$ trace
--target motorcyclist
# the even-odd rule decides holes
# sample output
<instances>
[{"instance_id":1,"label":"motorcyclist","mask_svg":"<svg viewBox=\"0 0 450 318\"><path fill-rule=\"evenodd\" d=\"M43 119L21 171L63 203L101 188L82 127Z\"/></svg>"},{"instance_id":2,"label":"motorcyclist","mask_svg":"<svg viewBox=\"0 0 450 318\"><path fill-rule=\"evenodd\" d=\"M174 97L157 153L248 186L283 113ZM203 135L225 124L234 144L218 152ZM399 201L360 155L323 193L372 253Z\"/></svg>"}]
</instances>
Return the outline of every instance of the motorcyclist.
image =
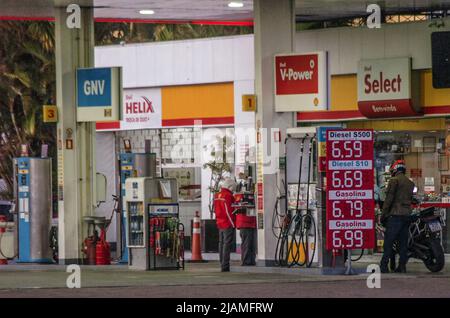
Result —
<instances>
[{"instance_id":1,"label":"motorcyclist","mask_svg":"<svg viewBox=\"0 0 450 318\"><path fill-rule=\"evenodd\" d=\"M381 260L380 267L382 273L389 273L388 266L389 261L393 255L393 244L398 239L400 256L399 265L395 271L396 272L406 273L406 269L408 244L408 232L410 221L410 215L412 211L411 205L413 197L413 193L415 185L410 179L405 176L406 166L404 160L397 160L391 165L390 170L391 175L386 192L386 198L383 204L381 220L382 224L386 227L383 256Z\"/></svg>"}]
</instances>

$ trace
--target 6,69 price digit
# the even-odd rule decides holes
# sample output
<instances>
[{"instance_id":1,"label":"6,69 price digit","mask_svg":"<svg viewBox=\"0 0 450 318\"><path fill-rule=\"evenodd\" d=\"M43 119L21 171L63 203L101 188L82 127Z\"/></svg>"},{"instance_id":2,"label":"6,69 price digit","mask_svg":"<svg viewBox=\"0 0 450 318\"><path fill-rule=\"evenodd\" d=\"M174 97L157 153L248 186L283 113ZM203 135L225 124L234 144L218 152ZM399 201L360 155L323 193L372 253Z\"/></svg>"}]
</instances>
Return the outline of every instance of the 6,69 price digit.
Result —
<instances>
[{"instance_id":1,"label":"6,69 price digit","mask_svg":"<svg viewBox=\"0 0 450 318\"><path fill-rule=\"evenodd\" d=\"M352 187L358 188L362 187L363 183L363 176L362 172L357 170L355 171L346 171L342 173L345 175L341 179L339 174L343 172L342 171L337 170L332 172L332 184L333 188L354 188Z\"/></svg>"}]
</instances>

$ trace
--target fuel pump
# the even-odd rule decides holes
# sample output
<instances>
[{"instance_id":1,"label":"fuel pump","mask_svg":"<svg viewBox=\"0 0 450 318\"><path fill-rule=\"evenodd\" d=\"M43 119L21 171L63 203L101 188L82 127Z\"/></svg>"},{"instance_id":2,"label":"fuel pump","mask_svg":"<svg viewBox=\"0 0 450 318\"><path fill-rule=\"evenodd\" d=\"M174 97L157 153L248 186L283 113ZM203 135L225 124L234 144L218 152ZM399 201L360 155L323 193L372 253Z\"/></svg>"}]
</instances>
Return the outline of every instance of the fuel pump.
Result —
<instances>
[{"instance_id":1,"label":"fuel pump","mask_svg":"<svg viewBox=\"0 0 450 318\"><path fill-rule=\"evenodd\" d=\"M132 177L156 177L156 153L139 153L125 152L120 154L119 158L120 162L120 174L122 215L121 222L121 242L122 254L121 263L128 263L128 251L126 242L128 225L127 227L127 207L125 203L125 183L127 178Z\"/></svg>"},{"instance_id":2,"label":"fuel pump","mask_svg":"<svg viewBox=\"0 0 450 318\"><path fill-rule=\"evenodd\" d=\"M128 178L125 185L126 193L125 197L128 213L128 227L127 231L128 253L129 257L128 262L129 268L134 269L148 270L161 269L179 269L184 266L183 249L181 238L184 234L183 227L179 222L178 184L176 178L145 178Z\"/></svg>"},{"instance_id":3,"label":"fuel pump","mask_svg":"<svg viewBox=\"0 0 450 318\"><path fill-rule=\"evenodd\" d=\"M254 185L252 177L248 177L246 181L238 183L234 196L236 201L236 203L232 206L238 210L241 210L250 216L256 216L255 207L255 202Z\"/></svg>"},{"instance_id":4,"label":"fuel pump","mask_svg":"<svg viewBox=\"0 0 450 318\"><path fill-rule=\"evenodd\" d=\"M316 134L315 129L304 129L303 131L295 133L288 133L288 137L286 140L286 150L285 191L287 195L285 210L287 215L287 220L282 238L285 242L282 245L285 250L283 253L283 264L289 267L296 266L302 266L311 267L314 263L318 264L318 255L317 251L318 243L318 219L316 193L317 177L317 166L316 155L317 151Z\"/></svg>"},{"instance_id":5,"label":"fuel pump","mask_svg":"<svg viewBox=\"0 0 450 318\"><path fill-rule=\"evenodd\" d=\"M50 231L52 214L51 159L47 158L41 158L21 157L14 159L15 190L18 213L17 224L18 262L27 263L53 263L52 251L50 247Z\"/></svg>"},{"instance_id":6,"label":"fuel pump","mask_svg":"<svg viewBox=\"0 0 450 318\"><path fill-rule=\"evenodd\" d=\"M299 127L287 129L287 137L285 141L286 160L285 177L285 195L280 196L275 207L272 224L277 241L275 253L275 263L279 266L304 266L308 267L315 266L322 267L323 273L335 273L331 267L342 267L345 260L344 255L329 251L325 249L326 236L326 169L325 165L326 133L328 128L337 129L339 127ZM285 200L284 211L278 206Z\"/></svg>"}]
</instances>

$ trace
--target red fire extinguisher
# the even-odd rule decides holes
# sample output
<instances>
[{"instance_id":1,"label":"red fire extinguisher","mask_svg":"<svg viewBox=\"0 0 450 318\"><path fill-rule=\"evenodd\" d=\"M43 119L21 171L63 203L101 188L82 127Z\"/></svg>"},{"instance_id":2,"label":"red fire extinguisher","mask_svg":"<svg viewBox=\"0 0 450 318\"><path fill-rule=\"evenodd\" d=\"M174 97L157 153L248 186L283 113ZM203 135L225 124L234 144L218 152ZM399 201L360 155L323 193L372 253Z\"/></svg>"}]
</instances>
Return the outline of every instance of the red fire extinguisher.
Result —
<instances>
[{"instance_id":1,"label":"red fire extinguisher","mask_svg":"<svg viewBox=\"0 0 450 318\"><path fill-rule=\"evenodd\" d=\"M110 245L106 240L106 231L102 228L99 240L97 241L96 248L96 265L110 265L111 261L110 252Z\"/></svg>"},{"instance_id":2,"label":"red fire extinguisher","mask_svg":"<svg viewBox=\"0 0 450 318\"><path fill-rule=\"evenodd\" d=\"M84 241L84 248L83 252L85 253L86 257L86 261L88 265L96 265L96 240L95 236L88 236Z\"/></svg>"}]
</instances>

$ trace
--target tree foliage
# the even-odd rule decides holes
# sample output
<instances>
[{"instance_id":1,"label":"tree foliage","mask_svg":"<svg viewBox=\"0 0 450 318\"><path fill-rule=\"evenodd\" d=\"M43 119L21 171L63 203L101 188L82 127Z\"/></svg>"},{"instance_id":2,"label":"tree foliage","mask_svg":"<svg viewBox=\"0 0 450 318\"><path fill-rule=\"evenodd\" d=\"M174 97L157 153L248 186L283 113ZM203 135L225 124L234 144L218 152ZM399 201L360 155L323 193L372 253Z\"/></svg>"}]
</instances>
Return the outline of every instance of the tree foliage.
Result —
<instances>
[{"instance_id":1,"label":"tree foliage","mask_svg":"<svg viewBox=\"0 0 450 318\"><path fill-rule=\"evenodd\" d=\"M95 37L97 45L102 45L126 43L134 43L179 40L190 39L236 35L249 34L253 33L253 27L237 26L209 25L185 24L155 24L133 23L95 23Z\"/></svg>"},{"instance_id":2,"label":"tree foliage","mask_svg":"<svg viewBox=\"0 0 450 318\"><path fill-rule=\"evenodd\" d=\"M49 22L23 22L1 21L0 26L0 157L0 177L7 186L0 195L4 199L11 199L13 190L13 158L19 155L19 149L22 144L28 145L31 156L39 155L41 144L46 143L50 145L50 154L54 156L55 132L55 126L47 125L42 122L42 105L55 103L55 74L54 51L54 25Z\"/></svg>"}]
</instances>

